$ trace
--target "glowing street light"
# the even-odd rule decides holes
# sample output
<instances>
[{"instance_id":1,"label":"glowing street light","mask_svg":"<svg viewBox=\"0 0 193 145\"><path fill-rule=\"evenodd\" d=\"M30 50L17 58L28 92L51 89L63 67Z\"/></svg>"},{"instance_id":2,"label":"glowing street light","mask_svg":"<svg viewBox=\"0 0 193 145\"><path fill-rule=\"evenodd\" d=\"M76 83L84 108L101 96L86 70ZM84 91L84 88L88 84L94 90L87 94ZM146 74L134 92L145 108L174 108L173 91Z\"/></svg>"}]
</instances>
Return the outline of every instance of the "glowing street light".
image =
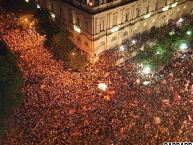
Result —
<instances>
[{"instance_id":1,"label":"glowing street light","mask_svg":"<svg viewBox=\"0 0 193 145\"><path fill-rule=\"evenodd\" d=\"M147 86L145 85L148 85L152 83L149 81L144 81L143 84L143 85Z\"/></svg>"},{"instance_id":2,"label":"glowing street light","mask_svg":"<svg viewBox=\"0 0 193 145\"><path fill-rule=\"evenodd\" d=\"M179 50L183 50L182 51L188 48L188 45L186 43L182 43L179 48L181 49Z\"/></svg>"},{"instance_id":3,"label":"glowing street light","mask_svg":"<svg viewBox=\"0 0 193 145\"><path fill-rule=\"evenodd\" d=\"M178 20L178 23L182 23L184 20L185 19L181 18Z\"/></svg>"},{"instance_id":4,"label":"glowing street light","mask_svg":"<svg viewBox=\"0 0 193 145\"><path fill-rule=\"evenodd\" d=\"M187 35L191 35L193 33L191 31L187 31Z\"/></svg>"},{"instance_id":5,"label":"glowing street light","mask_svg":"<svg viewBox=\"0 0 193 145\"><path fill-rule=\"evenodd\" d=\"M25 0L25 2L29 3L29 0Z\"/></svg>"},{"instance_id":6,"label":"glowing street light","mask_svg":"<svg viewBox=\"0 0 193 145\"><path fill-rule=\"evenodd\" d=\"M73 57L74 56L77 54L74 52L71 53Z\"/></svg>"},{"instance_id":7,"label":"glowing street light","mask_svg":"<svg viewBox=\"0 0 193 145\"><path fill-rule=\"evenodd\" d=\"M125 49L123 45L121 45L119 49L120 51L124 51Z\"/></svg>"},{"instance_id":8,"label":"glowing street light","mask_svg":"<svg viewBox=\"0 0 193 145\"><path fill-rule=\"evenodd\" d=\"M40 9L40 5L38 4L37 3L37 8Z\"/></svg>"},{"instance_id":9,"label":"glowing street light","mask_svg":"<svg viewBox=\"0 0 193 145\"><path fill-rule=\"evenodd\" d=\"M175 30L174 29L168 34L170 35L174 35L175 34Z\"/></svg>"},{"instance_id":10,"label":"glowing street light","mask_svg":"<svg viewBox=\"0 0 193 145\"><path fill-rule=\"evenodd\" d=\"M159 50L154 54L158 55L162 54L161 53Z\"/></svg>"},{"instance_id":11,"label":"glowing street light","mask_svg":"<svg viewBox=\"0 0 193 145\"><path fill-rule=\"evenodd\" d=\"M55 14L52 12L50 13L52 18L55 18Z\"/></svg>"},{"instance_id":12,"label":"glowing street light","mask_svg":"<svg viewBox=\"0 0 193 145\"><path fill-rule=\"evenodd\" d=\"M108 88L106 84L104 83L99 83L98 85L98 89L99 89L105 92L107 89Z\"/></svg>"},{"instance_id":13,"label":"glowing street light","mask_svg":"<svg viewBox=\"0 0 193 145\"><path fill-rule=\"evenodd\" d=\"M144 46L143 46L139 49L142 51L144 51Z\"/></svg>"},{"instance_id":14,"label":"glowing street light","mask_svg":"<svg viewBox=\"0 0 193 145\"><path fill-rule=\"evenodd\" d=\"M136 44L136 40L132 40L132 44Z\"/></svg>"},{"instance_id":15,"label":"glowing street light","mask_svg":"<svg viewBox=\"0 0 193 145\"><path fill-rule=\"evenodd\" d=\"M23 19L27 22L29 20L26 18Z\"/></svg>"},{"instance_id":16,"label":"glowing street light","mask_svg":"<svg viewBox=\"0 0 193 145\"><path fill-rule=\"evenodd\" d=\"M150 67L148 66L146 66L143 70L144 75L145 74L149 74L151 71Z\"/></svg>"}]
</instances>

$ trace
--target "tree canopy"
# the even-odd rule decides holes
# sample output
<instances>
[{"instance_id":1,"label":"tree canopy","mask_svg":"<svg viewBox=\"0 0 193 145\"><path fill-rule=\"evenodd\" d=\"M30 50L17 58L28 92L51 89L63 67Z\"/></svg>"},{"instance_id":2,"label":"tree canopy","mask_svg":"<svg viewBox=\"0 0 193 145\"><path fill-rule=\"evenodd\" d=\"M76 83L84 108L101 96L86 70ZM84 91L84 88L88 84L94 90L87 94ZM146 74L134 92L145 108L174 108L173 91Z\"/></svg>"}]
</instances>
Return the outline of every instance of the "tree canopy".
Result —
<instances>
[{"instance_id":1,"label":"tree canopy","mask_svg":"<svg viewBox=\"0 0 193 145\"><path fill-rule=\"evenodd\" d=\"M21 89L23 81L22 74L17 64L17 58L11 53L6 44L3 40L0 40L0 119L2 120L7 117L9 116L13 109L19 105L22 101L23 95L21 91ZM3 125L1 121L0 122L0 132L2 131L3 127Z\"/></svg>"},{"instance_id":2,"label":"tree canopy","mask_svg":"<svg viewBox=\"0 0 193 145\"><path fill-rule=\"evenodd\" d=\"M69 30L68 32L65 28L61 28L59 33L53 35L52 39L52 43L53 51L56 57L57 56L59 59L66 60L68 66L72 68L73 70L77 70L78 71L83 70L86 66L86 59L84 54L79 51L75 50L74 46L69 38Z\"/></svg>"},{"instance_id":3,"label":"tree canopy","mask_svg":"<svg viewBox=\"0 0 193 145\"><path fill-rule=\"evenodd\" d=\"M142 65L147 65L151 66L152 69L159 69L160 67L160 66L169 64L171 62L176 51L180 51L180 46L183 45L187 45L188 48L193 48L193 26L191 21L190 24L187 24L181 27L176 27L173 34L169 33L160 37L155 41L155 45L151 46L150 46L147 44L144 45L144 49L139 51L136 57L135 58L138 62L144 64Z\"/></svg>"},{"instance_id":4,"label":"tree canopy","mask_svg":"<svg viewBox=\"0 0 193 145\"><path fill-rule=\"evenodd\" d=\"M37 9L37 10L34 15L35 16L33 17L37 19L36 28L39 33L43 35L46 35L47 39L51 40L49 39L51 39L53 35L57 34L59 31L59 29L51 16L51 14L49 10L45 9Z\"/></svg>"}]
</instances>

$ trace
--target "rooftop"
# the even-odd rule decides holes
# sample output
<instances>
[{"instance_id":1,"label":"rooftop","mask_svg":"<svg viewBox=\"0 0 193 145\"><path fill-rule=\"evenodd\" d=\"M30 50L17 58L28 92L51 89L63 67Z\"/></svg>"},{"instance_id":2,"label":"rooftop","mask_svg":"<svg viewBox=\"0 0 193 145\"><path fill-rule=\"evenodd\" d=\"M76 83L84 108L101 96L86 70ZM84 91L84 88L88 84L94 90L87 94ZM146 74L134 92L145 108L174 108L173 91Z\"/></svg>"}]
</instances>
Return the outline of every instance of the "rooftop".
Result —
<instances>
[{"instance_id":1,"label":"rooftop","mask_svg":"<svg viewBox=\"0 0 193 145\"><path fill-rule=\"evenodd\" d=\"M123 5L137 1L138 0L62 0L65 2L77 8L85 11L91 14L99 13L103 11L105 11L109 9L111 9L115 7Z\"/></svg>"}]
</instances>

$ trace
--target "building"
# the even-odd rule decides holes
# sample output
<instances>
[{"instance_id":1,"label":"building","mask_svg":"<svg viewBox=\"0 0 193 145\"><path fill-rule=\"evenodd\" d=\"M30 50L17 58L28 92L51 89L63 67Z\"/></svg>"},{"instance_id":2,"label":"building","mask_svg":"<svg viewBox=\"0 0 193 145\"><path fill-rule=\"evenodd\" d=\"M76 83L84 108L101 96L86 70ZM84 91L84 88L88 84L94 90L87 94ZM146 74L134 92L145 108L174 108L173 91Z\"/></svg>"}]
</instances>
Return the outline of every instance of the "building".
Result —
<instances>
[{"instance_id":1,"label":"building","mask_svg":"<svg viewBox=\"0 0 193 145\"><path fill-rule=\"evenodd\" d=\"M193 2L190 0L38 0L38 4L42 7L47 8L53 13L56 20L61 25L65 25L70 32L71 39L75 46L85 52L89 61L93 63L97 60L102 52L117 45L122 43L123 40L132 38L134 35L156 28L166 25L172 20L176 19L191 12L193 7Z\"/></svg>"}]
</instances>

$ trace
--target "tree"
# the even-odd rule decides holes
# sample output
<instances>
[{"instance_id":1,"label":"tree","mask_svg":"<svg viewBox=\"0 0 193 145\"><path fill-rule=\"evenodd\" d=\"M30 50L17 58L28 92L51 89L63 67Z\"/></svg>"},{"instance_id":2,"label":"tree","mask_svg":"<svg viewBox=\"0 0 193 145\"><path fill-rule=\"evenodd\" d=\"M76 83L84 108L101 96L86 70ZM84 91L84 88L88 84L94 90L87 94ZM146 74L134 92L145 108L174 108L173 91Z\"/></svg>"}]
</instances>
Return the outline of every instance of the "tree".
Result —
<instances>
[{"instance_id":1,"label":"tree","mask_svg":"<svg viewBox=\"0 0 193 145\"><path fill-rule=\"evenodd\" d=\"M74 70L80 71L84 69L86 66L86 59L84 54L79 51L77 51L75 50L73 45L70 39L69 38L69 30L68 32L65 28L61 28L60 32L56 34L52 37L52 50L55 55L56 56L60 59L65 60L70 67Z\"/></svg>"},{"instance_id":2,"label":"tree","mask_svg":"<svg viewBox=\"0 0 193 145\"><path fill-rule=\"evenodd\" d=\"M17 59L9 50L6 44L3 40L0 40L0 129L1 133L0 134L2 133L3 127L2 120L9 116L13 109L19 105L22 101L23 95L21 91L21 89L23 81L22 74L17 64Z\"/></svg>"},{"instance_id":3,"label":"tree","mask_svg":"<svg viewBox=\"0 0 193 145\"><path fill-rule=\"evenodd\" d=\"M191 24L182 25L184 26L175 28L174 33L175 34L170 35L169 33L165 33L165 35L158 38L155 45L150 47L150 46L146 44L143 51L139 51L139 52L135 58L137 61L137 62L141 63L145 65L150 65L154 70L159 69L159 67L163 65L167 65L171 63L172 60L173 62L174 54L175 52L180 50L180 46L183 44L187 45L190 49L191 48L193 47L193 29L192 22L189 23ZM167 30L166 32L170 32L171 31L171 27L169 30L167 27L166 31ZM165 31L165 26L164 29Z\"/></svg>"},{"instance_id":4,"label":"tree","mask_svg":"<svg viewBox=\"0 0 193 145\"><path fill-rule=\"evenodd\" d=\"M49 39L50 40L53 36L54 35L58 33L59 31L59 29L52 18L49 10L45 9L39 9L35 12L34 17L35 18L37 19L36 27L38 32L43 35L46 35L47 39Z\"/></svg>"},{"instance_id":5,"label":"tree","mask_svg":"<svg viewBox=\"0 0 193 145\"><path fill-rule=\"evenodd\" d=\"M60 32L56 34L52 37L52 47L54 48L54 52L56 55L57 56L61 59L65 60L69 58L67 58L68 56L68 55L73 48L74 47L70 39L69 38L69 33L65 28L61 28Z\"/></svg>"},{"instance_id":6,"label":"tree","mask_svg":"<svg viewBox=\"0 0 193 145\"><path fill-rule=\"evenodd\" d=\"M76 71L83 71L86 67L87 64L86 57L84 54L79 51L74 51L74 50L70 52L68 58L69 56L69 61L68 63L71 68Z\"/></svg>"}]
</instances>

